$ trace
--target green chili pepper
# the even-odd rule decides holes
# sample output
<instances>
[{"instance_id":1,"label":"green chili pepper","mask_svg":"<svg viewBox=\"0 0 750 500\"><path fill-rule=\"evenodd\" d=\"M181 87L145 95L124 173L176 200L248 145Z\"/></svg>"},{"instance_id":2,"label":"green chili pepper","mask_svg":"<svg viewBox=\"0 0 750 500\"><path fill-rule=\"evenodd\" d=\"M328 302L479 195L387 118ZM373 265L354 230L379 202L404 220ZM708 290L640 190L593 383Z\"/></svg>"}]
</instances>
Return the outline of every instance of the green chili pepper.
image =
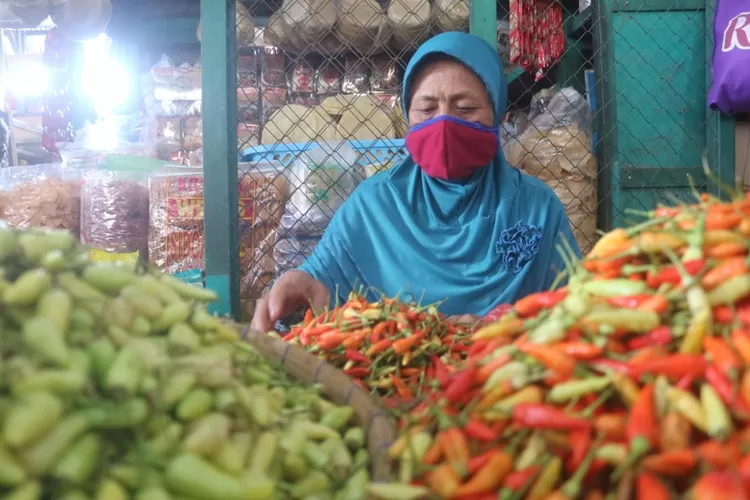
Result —
<instances>
[{"instance_id":1,"label":"green chili pepper","mask_svg":"<svg viewBox=\"0 0 750 500\"><path fill-rule=\"evenodd\" d=\"M606 443L597 448L595 458L606 462L614 466L619 466L625 463L628 459L628 450L625 445L618 443Z\"/></svg>"},{"instance_id":2,"label":"green chili pepper","mask_svg":"<svg viewBox=\"0 0 750 500\"><path fill-rule=\"evenodd\" d=\"M129 496L125 488L116 481L106 477L101 483L96 492L95 500L128 500Z\"/></svg>"},{"instance_id":3,"label":"green chili pepper","mask_svg":"<svg viewBox=\"0 0 750 500\"><path fill-rule=\"evenodd\" d=\"M192 330L185 322L189 319L191 310L190 311L190 306L187 302L180 301L169 304L165 307L161 317L153 323L155 331L166 331L178 324L183 324Z\"/></svg>"},{"instance_id":4,"label":"green chili pepper","mask_svg":"<svg viewBox=\"0 0 750 500\"><path fill-rule=\"evenodd\" d=\"M529 372L529 365L521 361L511 361L494 371L487 380L482 388L483 393L490 391L502 383L513 379L519 376L528 376Z\"/></svg>"},{"instance_id":5,"label":"green chili pepper","mask_svg":"<svg viewBox=\"0 0 750 500\"><path fill-rule=\"evenodd\" d=\"M88 354L91 360L92 370L94 375L98 381L103 382L117 354L116 348L110 340L104 338L100 338L92 342L88 347Z\"/></svg>"},{"instance_id":6,"label":"green chili pepper","mask_svg":"<svg viewBox=\"0 0 750 500\"><path fill-rule=\"evenodd\" d=\"M133 320L131 327L131 331L133 335L140 337L145 337L152 333L152 326L148 319L142 316L136 316Z\"/></svg>"},{"instance_id":7,"label":"green chili pepper","mask_svg":"<svg viewBox=\"0 0 750 500\"><path fill-rule=\"evenodd\" d=\"M360 427L352 427L346 431L343 438L345 442L351 451L355 451L358 449L363 447L365 443L365 437L364 430Z\"/></svg>"},{"instance_id":8,"label":"green chili pepper","mask_svg":"<svg viewBox=\"0 0 750 500\"><path fill-rule=\"evenodd\" d=\"M102 444L101 438L96 434L87 434L82 437L66 452L55 466L52 472L55 477L61 480L74 484L82 484L89 478L98 464L100 459L99 455Z\"/></svg>"},{"instance_id":9,"label":"green chili pepper","mask_svg":"<svg viewBox=\"0 0 750 500\"><path fill-rule=\"evenodd\" d=\"M149 414L149 405L144 399L138 398L133 398L113 404L103 405L98 408L99 412L97 415L96 427L102 429L117 429L134 428L139 426L144 423Z\"/></svg>"},{"instance_id":10,"label":"green chili pepper","mask_svg":"<svg viewBox=\"0 0 750 500\"><path fill-rule=\"evenodd\" d=\"M41 440L20 453L20 458L26 470L35 475L41 475L48 472L70 446L91 427L90 415L86 413L75 413L66 417Z\"/></svg>"},{"instance_id":11,"label":"green chili pepper","mask_svg":"<svg viewBox=\"0 0 750 500\"><path fill-rule=\"evenodd\" d=\"M732 278L720 284L707 293L711 307L715 307L721 305L732 305L750 293L750 275L740 275Z\"/></svg>"},{"instance_id":12,"label":"green chili pepper","mask_svg":"<svg viewBox=\"0 0 750 500\"><path fill-rule=\"evenodd\" d=\"M333 471L336 476L341 477L345 477L349 475L353 464L353 458L350 452L344 443L339 440L333 440L333 446L328 463L329 468Z\"/></svg>"},{"instance_id":13,"label":"green chili pepper","mask_svg":"<svg viewBox=\"0 0 750 500\"><path fill-rule=\"evenodd\" d=\"M91 313L84 309L79 307L73 307L70 312L69 328L73 330L86 331L90 331L93 329L95 322Z\"/></svg>"},{"instance_id":14,"label":"green chili pepper","mask_svg":"<svg viewBox=\"0 0 750 500\"><path fill-rule=\"evenodd\" d=\"M354 409L349 406L340 406L324 414L320 421L321 424L338 431L344 428L354 415Z\"/></svg>"},{"instance_id":15,"label":"green chili pepper","mask_svg":"<svg viewBox=\"0 0 750 500\"><path fill-rule=\"evenodd\" d=\"M23 327L23 339L26 346L45 360L55 364L61 367L67 366L70 361L70 350L66 344L62 333L51 319L40 317L36 317L27 321Z\"/></svg>"},{"instance_id":16,"label":"green chili pepper","mask_svg":"<svg viewBox=\"0 0 750 500\"><path fill-rule=\"evenodd\" d=\"M318 444L311 442L306 442L303 448L303 454L307 460L314 469L323 469L328 462L330 457Z\"/></svg>"},{"instance_id":17,"label":"green chili pepper","mask_svg":"<svg viewBox=\"0 0 750 500\"><path fill-rule=\"evenodd\" d=\"M32 269L24 272L11 284L3 291L2 298L3 302L9 306L30 306L34 305L45 291L49 288L51 281L50 274L45 270L40 268L38 269Z\"/></svg>"},{"instance_id":18,"label":"green chili pepper","mask_svg":"<svg viewBox=\"0 0 750 500\"><path fill-rule=\"evenodd\" d=\"M219 413L210 413L196 422L192 430L185 439L184 444L184 448L188 451L198 455L212 455L218 452L229 437L231 426L231 420L226 415Z\"/></svg>"},{"instance_id":19,"label":"green chili pepper","mask_svg":"<svg viewBox=\"0 0 750 500\"><path fill-rule=\"evenodd\" d=\"M90 358L86 352L80 349L73 349L71 352L71 357L69 367L70 370L83 375L88 378L91 372L92 363Z\"/></svg>"},{"instance_id":20,"label":"green chili pepper","mask_svg":"<svg viewBox=\"0 0 750 500\"><path fill-rule=\"evenodd\" d=\"M102 292L76 277L73 273L68 272L57 275L57 283L64 289L85 308L93 313L86 304L94 303L103 304L107 297Z\"/></svg>"},{"instance_id":21,"label":"green chili pepper","mask_svg":"<svg viewBox=\"0 0 750 500\"><path fill-rule=\"evenodd\" d=\"M321 424L308 421L297 421L293 424L293 428L299 429L303 431L306 438L316 440L336 439L340 439L340 434L329 427Z\"/></svg>"},{"instance_id":22,"label":"green chili pepper","mask_svg":"<svg viewBox=\"0 0 750 500\"><path fill-rule=\"evenodd\" d=\"M113 392L131 396L135 394L139 386L143 373L144 365L139 352L130 347L124 347L118 352L111 365L105 378L104 384L107 389Z\"/></svg>"},{"instance_id":23,"label":"green chili pepper","mask_svg":"<svg viewBox=\"0 0 750 500\"><path fill-rule=\"evenodd\" d=\"M548 446L546 441L540 433L533 433L529 439L524 449L515 461L514 468L517 470L521 470L538 463L545 452Z\"/></svg>"},{"instance_id":24,"label":"green chili pepper","mask_svg":"<svg viewBox=\"0 0 750 500\"><path fill-rule=\"evenodd\" d=\"M197 456L188 454L182 454L172 459L166 467L165 476L166 485L174 492L195 498L234 500L243 500L247 498L246 490L241 481L237 480L221 471Z\"/></svg>"},{"instance_id":25,"label":"green chili pepper","mask_svg":"<svg viewBox=\"0 0 750 500\"><path fill-rule=\"evenodd\" d=\"M701 387L700 395L701 405L705 414L706 428L708 435L713 439L724 441L732 434L733 430L732 419L726 407L717 393L709 384L704 383Z\"/></svg>"},{"instance_id":26,"label":"green chili pepper","mask_svg":"<svg viewBox=\"0 0 750 500\"><path fill-rule=\"evenodd\" d=\"M26 472L20 464L8 451L1 447L0 448L0 486L10 487L17 486L23 483L27 478Z\"/></svg>"},{"instance_id":27,"label":"green chili pepper","mask_svg":"<svg viewBox=\"0 0 750 500\"><path fill-rule=\"evenodd\" d=\"M158 487L152 487L141 490L137 493L134 500L172 500L171 496L165 489Z\"/></svg>"},{"instance_id":28,"label":"green chili pepper","mask_svg":"<svg viewBox=\"0 0 750 500\"><path fill-rule=\"evenodd\" d=\"M214 302L217 298L216 293L211 290L191 285L179 279L169 275L165 274L160 276L160 282L168 287L185 299L198 301L199 302Z\"/></svg>"},{"instance_id":29,"label":"green chili pepper","mask_svg":"<svg viewBox=\"0 0 750 500\"><path fill-rule=\"evenodd\" d=\"M203 309L197 307L193 313L190 321L192 326L202 332L211 331L215 330L221 323L221 320L211 315Z\"/></svg>"},{"instance_id":30,"label":"green chili pepper","mask_svg":"<svg viewBox=\"0 0 750 500\"><path fill-rule=\"evenodd\" d=\"M370 456L368 450L363 447L355 452L353 466L355 469L368 467L370 463Z\"/></svg>"},{"instance_id":31,"label":"green chili pepper","mask_svg":"<svg viewBox=\"0 0 750 500\"><path fill-rule=\"evenodd\" d=\"M170 409L184 398L188 394L190 390L194 388L197 382L197 378L194 373L182 372L178 372L169 377L163 387L159 398L160 406L165 409Z\"/></svg>"},{"instance_id":32,"label":"green chili pepper","mask_svg":"<svg viewBox=\"0 0 750 500\"><path fill-rule=\"evenodd\" d=\"M70 317L73 305L71 296L65 291L59 288L52 288L44 293L40 298L36 306L36 312L37 316L44 317L51 321L63 335L67 334L70 326Z\"/></svg>"},{"instance_id":33,"label":"green chili pepper","mask_svg":"<svg viewBox=\"0 0 750 500\"><path fill-rule=\"evenodd\" d=\"M201 345L201 338L198 333L185 323L177 323L169 329L168 337L170 348L174 350L177 353L182 354L196 351Z\"/></svg>"},{"instance_id":34,"label":"green chili pepper","mask_svg":"<svg viewBox=\"0 0 750 500\"><path fill-rule=\"evenodd\" d=\"M267 391L260 389L255 390L252 397L252 404L250 408L250 416L253 421L262 428L267 428L273 423L273 416L270 407L269 395L268 395Z\"/></svg>"},{"instance_id":35,"label":"green chili pepper","mask_svg":"<svg viewBox=\"0 0 750 500\"><path fill-rule=\"evenodd\" d=\"M661 322L659 315L655 312L635 309L595 309L588 313L584 316L585 320L590 323L609 326L612 329L624 328L633 333L647 333L659 326Z\"/></svg>"},{"instance_id":36,"label":"green chili pepper","mask_svg":"<svg viewBox=\"0 0 750 500\"><path fill-rule=\"evenodd\" d=\"M278 439L276 433L271 431L264 432L259 436L250 460L250 470L256 472L265 473L273 461L277 451L278 445Z\"/></svg>"},{"instance_id":37,"label":"green chili pepper","mask_svg":"<svg viewBox=\"0 0 750 500\"><path fill-rule=\"evenodd\" d=\"M81 276L83 281L105 293L115 295L125 286L135 281L136 277L133 271L122 266L103 265L94 263L85 268Z\"/></svg>"},{"instance_id":38,"label":"green chili pepper","mask_svg":"<svg viewBox=\"0 0 750 500\"><path fill-rule=\"evenodd\" d=\"M180 296L174 291L160 282L156 277L147 274L139 277L137 283L138 286L146 293L165 304L171 304L179 302L182 302Z\"/></svg>"},{"instance_id":39,"label":"green chili pepper","mask_svg":"<svg viewBox=\"0 0 750 500\"><path fill-rule=\"evenodd\" d=\"M150 454L156 457L163 457L171 453L180 443L183 432L183 426L177 423L172 423L161 433L149 442L147 448Z\"/></svg>"},{"instance_id":40,"label":"green chili pepper","mask_svg":"<svg viewBox=\"0 0 750 500\"><path fill-rule=\"evenodd\" d=\"M210 410L213 405L214 399L211 393L207 390L198 388L192 390L185 395L176 408L176 416L183 421L189 421L200 417L206 414Z\"/></svg>"},{"instance_id":41,"label":"green chili pepper","mask_svg":"<svg viewBox=\"0 0 750 500\"><path fill-rule=\"evenodd\" d=\"M526 497L527 500L543 500L551 494L561 477L563 463L561 457L554 456L546 465L539 476L534 483Z\"/></svg>"},{"instance_id":42,"label":"green chili pepper","mask_svg":"<svg viewBox=\"0 0 750 500\"><path fill-rule=\"evenodd\" d=\"M17 487L3 496L3 500L41 500L42 496L42 488L40 483L36 481L32 481Z\"/></svg>"},{"instance_id":43,"label":"green chili pepper","mask_svg":"<svg viewBox=\"0 0 750 500\"><path fill-rule=\"evenodd\" d=\"M307 460L298 454L286 454L283 460L284 475L288 480L297 481L305 477L309 472L309 468Z\"/></svg>"},{"instance_id":44,"label":"green chili pepper","mask_svg":"<svg viewBox=\"0 0 750 500\"><path fill-rule=\"evenodd\" d=\"M222 469L233 474L238 474L246 468L249 453L252 446L253 438L252 434L248 432L240 432L232 434L223 444L217 453L211 457L212 461Z\"/></svg>"},{"instance_id":45,"label":"green chili pepper","mask_svg":"<svg viewBox=\"0 0 750 500\"><path fill-rule=\"evenodd\" d=\"M275 482L263 473L255 471L249 471L242 475L242 484L245 490L246 499L269 500L276 498L276 491Z\"/></svg>"},{"instance_id":46,"label":"green chili pepper","mask_svg":"<svg viewBox=\"0 0 750 500\"><path fill-rule=\"evenodd\" d=\"M535 328L529 333L529 341L533 343L539 343L546 344L558 342L564 339L568 329L572 325L572 320L555 316L551 316Z\"/></svg>"},{"instance_id":47,"label":"green chili pepper","mask_svg":"<svg viewBox=\"0 0 750 500\"><path fill-rule=\"evenodd\" d=\"M10 447L19 448L35 442L54 428L60 421L63 410L63 403L55 396L46 392L38 392L29 394L20 399L10 410L3 425L3 436L5 441Z\"/></svg>"},{"instance_id":48,"label":"green chili pepper","mask_svg":"<svg viewBox=\"0 0 750 500\"><path fill-rule=\"evenodd\" d=\"M588 394L599 392L607 388L612 382L611 377L607 376L601 376L579 380L575 380L555 385L548 393L547 398L554 403L566 403Z\"/></svg>"},{"instance_id":49,"label":"green chili pepper","mask_svg":"<svg viewBox=\"0 0 750 500\"><path fill-rule=\"evenodd\" d=\"M74 394L82 392L87 382L86 378L83 374L68 370L43 370L28 375L13 385L13 390L14 394L19 395L28 394L39 391L46 391L57 394Z\"/></svg>"},{"instance_id":50,"label":"green chili pepper","mask_svg":"<svg viewBox=\"0 0 750 500\"><path fill-rule=\"evenodd\" d=\"M71 490L65 492L60 498L60 500L90 500L87 494L82 491L78 490Z\"/></svg>"},{"instance_id":51,"label":"green chili pepper","mask_svg":"<svg viewBox=\"0 0 750 500\"><path fill-rule=\"evenodd\" d=\"M245 371L247 378L248 382L252 384L259 384L267 386L272 380L272 375L267 371L257 366L250 366Z\"/></svg>"},{"instance_id":52,"label":"green chili pepper","mask_svg":"<svg viewBox=\"0 0 750 500\"><path fill-rule=\"evenodd\" d=\"M296 499L302 499L312 494L328 492L330 488L330 482L328 476L323 472L313 470L303 479L295 484L290 491L291 496Z\"/></svg>"},{"instance_id":53,"label":"green chili pepper","mask_svg":"<svg viewBox=\"0 0 750 500\"><path fill-rule=\"evenodd\" d=\"M606 280L594 280L588 281L582 284L583 291L592 295L606 298L632 296L641 294L646 292L648 288L644 281L634 281L621 278Z\"/></svg>"},{"instance_id":54,"label":"green chili pepper","mask_svg":"<svg viewBox=\"0 0 750 500\"><path fill-rule=\"evenodd\" d=\"M429 491L426 487L401 484L375 483L370 483L366 489L366 493L378 498L385 500L416 500L428 496Z\"/></svg>"}]
</instances>

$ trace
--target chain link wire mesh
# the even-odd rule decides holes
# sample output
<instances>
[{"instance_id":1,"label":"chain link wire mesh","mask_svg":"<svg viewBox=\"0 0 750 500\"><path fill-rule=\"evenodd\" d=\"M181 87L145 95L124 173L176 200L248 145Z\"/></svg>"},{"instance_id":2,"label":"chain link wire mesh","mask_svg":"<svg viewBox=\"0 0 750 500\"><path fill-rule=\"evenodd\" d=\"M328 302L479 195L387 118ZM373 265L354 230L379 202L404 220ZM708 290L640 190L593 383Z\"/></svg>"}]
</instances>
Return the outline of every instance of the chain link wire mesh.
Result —
<instances>
[{"instance_id":1,"label":"chain link wire mesh","mask_svg":"<svg viewBox=\"0 0 750 500\"><path fill-rule=\"evenodd\" d=\"M334 213L363 179L400 161L406 154L402 139L408 131L399 96L404 69L415 49L433 34L449 30L468 30L469 0L280 0L276 3L228 0L228 7L237 11L237 89L239 170L239 250L242 314L250 320L255 304L280 274L298 266L312 252ZM508 77L509 105L501 127L501 140L508 163L549 184L565 205L579 245L584 252L597 240L597 228L610 224L599 216L603 204L614 207L616 224L629 217L627 209L649 210L672 191L685 195L686 189L669 189L687 185L683 170L672 174L672 167L699 166L701 150L711 145L696 132L706 126L705 95L693 89L698 81L705 83L707 25L675 4L679 16L654 12L640 17L636 9L603 21L587 4L541 0L513 0L498 3L498 49ZM601 66L599 80L617 79L617 90L595 95L591 76L598 51L616 54ZM608 144L615 155L599 166L594 143ZM609 190L599 190L601 172L613 171ZM601 118L603 111L618 106L616 121ZM624 176L642 189L617 189ZM638 183L624 166L640 167ZM684 23L696 23L695 28L684 30Z\"/></svg>"}]
</instances>

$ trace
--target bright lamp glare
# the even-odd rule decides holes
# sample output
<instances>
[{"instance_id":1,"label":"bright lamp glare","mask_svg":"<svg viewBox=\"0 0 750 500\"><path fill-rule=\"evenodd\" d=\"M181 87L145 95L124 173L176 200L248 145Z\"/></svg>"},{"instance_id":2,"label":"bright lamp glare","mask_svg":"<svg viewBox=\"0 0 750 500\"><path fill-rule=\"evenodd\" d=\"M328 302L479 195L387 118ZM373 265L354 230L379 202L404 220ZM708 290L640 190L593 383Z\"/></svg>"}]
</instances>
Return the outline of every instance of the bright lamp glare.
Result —
<instances>
[{"instance_id":1,"label":"bright lamp glare","mask_svg":"<svg viewBox=\"0 0 750 500\"><path fill-rule=\"evenodd\" d=\"M49 77L48 73L43 65L29 65L10 71L6 75L6 85L9 91L14 95L21 97L41 97L49 86Z\"/></svg>"},{"instance_id":2,"label":"bright lamp glare","mask_svg":"<svg viewBox=\"0 0 750 500\"><path fill-rule=\"evenodd\" d=\"M127 71L109 55L109 48L110 40L105 34L84 43L84 63L81 76L82 89L93 102L97 110L101 114L109 115L126 100L129 92Z\"/></svg>"}]
</instances>

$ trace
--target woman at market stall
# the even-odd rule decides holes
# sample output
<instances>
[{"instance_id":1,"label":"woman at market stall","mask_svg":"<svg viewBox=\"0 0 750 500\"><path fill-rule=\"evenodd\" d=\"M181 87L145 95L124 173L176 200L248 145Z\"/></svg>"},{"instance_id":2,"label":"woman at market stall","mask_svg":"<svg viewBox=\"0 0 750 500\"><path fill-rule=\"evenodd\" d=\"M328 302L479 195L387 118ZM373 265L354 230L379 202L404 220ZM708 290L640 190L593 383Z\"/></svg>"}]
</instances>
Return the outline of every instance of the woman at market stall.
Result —
<instances>
[{"instance_id":1,"label":"woman at market stall","mask_svg":"<svg viewBox=\"0 0 750 500\"><path fill-rule=\"evenodd\" d=\"M363 286L371 299L381 293L427 304L441 302L440 309L444 314L482 316L499 305L551 287L564 263L558 251L565 239L577 254L578 250L564 208L551 189L543 183L507 165L500 145L498 128L507 107L507 87L501 61L490 45L474 35L452 32L436 35L421 46L412 58L405 72L402 100L410 126L406 144L409 156L399 165L362 183L336 213L317 248L301 267L281 275L267 295L258 302L253 320L254 329L269 331L276 322L310 303L316 309Z\"/></svg>"}]
</instances>

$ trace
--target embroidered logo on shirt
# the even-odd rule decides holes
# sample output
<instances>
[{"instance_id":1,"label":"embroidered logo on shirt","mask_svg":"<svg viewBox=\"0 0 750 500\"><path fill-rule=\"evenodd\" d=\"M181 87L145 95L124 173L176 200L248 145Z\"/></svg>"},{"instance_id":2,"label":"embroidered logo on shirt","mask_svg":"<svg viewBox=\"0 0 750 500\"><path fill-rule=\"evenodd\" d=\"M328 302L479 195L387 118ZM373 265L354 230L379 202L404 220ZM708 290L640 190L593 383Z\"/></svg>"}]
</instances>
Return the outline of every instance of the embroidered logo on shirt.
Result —
<instances>
[{"instance_id":1,"label":"embroidered logo on shirt","mask_svg":"<svg viewBox=\"0 0 750 500\"><path fill-rule=\"evenodd\" d=\"M538 252L542 236L542 231L536 226L527 224L520 221L513 226L502 231L500 239L496 243L496 252L502 257L503 265L507 271L516 274L520 272L528 262L530 262Z\"/></svg>"}]
</instances>

